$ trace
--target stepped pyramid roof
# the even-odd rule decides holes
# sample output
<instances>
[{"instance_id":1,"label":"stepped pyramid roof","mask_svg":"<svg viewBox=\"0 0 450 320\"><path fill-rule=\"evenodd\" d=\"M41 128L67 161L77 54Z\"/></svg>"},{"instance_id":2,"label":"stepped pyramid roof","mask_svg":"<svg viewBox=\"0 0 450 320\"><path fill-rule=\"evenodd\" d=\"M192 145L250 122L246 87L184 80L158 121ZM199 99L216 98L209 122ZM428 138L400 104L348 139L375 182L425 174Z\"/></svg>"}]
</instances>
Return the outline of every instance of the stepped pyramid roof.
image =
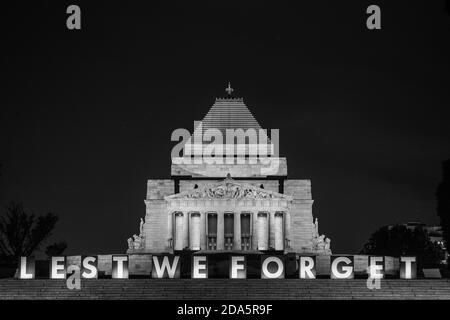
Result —
<instances>
[{"instance_id":1,"label":"stepped pyramid roof","mask_svg":"<svg viewBox=\"0 0 450 320\"><path fill-rule=\"evenodd\" d=\"M262 128L251 112L244 103L243 98L235 98L229 97L227 98L216 98L216 101L202 120L203 131L214 128L220 130L225 137L226 129L255 129L257 133Z\"/></svg>"},{"instance_id":2,"label":"stepped pyramid roof","mask_svg":"<svg viewBox=\"0 0 450 320\"><path fill-rule=\"evenodd\" d=\"M229 174L233 177L250 177L287 176L287 170L286 159L278 156L275 144L268 138L267 131L263 129L245 104L242 98L232 97L233 90L229 84L226 90L227 96L223 98L217 98L212 106L202 120L194 122L194 132L183 145L183 156L172 158L171 175L176 176L209 177L221 178ZM230 130L227 138L227 129ZM276 139L272 137L277 143L278 135Z\"/></svg>"},{"instance_id":3,"label":"stepped pyramid roof","mask_svg":"<svg viewBox=\"0 0 450 320\"><path fill-rule=\"evenodd\" d=\"M228 89L226 87L227 97L221 98L216 98L215 102L203 119L200 124L197 123L194 128L194 137L198 135L199 139L193 139L196 141L200 141L203 134L209 129L217 129L223 134L223 144L226 144L226 130L229 129L233 130L242 129L246 131L249 129L254 129L258 139L257 144L270 145L270 140L267 135L267 133L261 132L262 128L251 112L245 104L242 98L232 97L232 92L234 91L228 83ZM194 141L189 140L189 143L195 144Z\"/></svg>"}]
</instances>

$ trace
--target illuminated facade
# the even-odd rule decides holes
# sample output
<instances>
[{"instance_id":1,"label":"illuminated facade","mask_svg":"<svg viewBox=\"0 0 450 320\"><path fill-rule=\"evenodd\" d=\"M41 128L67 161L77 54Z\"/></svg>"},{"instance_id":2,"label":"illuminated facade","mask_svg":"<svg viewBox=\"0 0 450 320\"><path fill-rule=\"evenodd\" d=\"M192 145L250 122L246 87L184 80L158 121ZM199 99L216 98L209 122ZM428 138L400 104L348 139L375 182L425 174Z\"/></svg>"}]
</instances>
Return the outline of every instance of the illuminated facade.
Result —
<instances>
[{"instance_id":1,"label":"illuminated facade","mask_svg":"<svg viewBox=\"0 0 450 320\"><path fill-rule=\"evenodd\" d=\"M249 253L258 253L268 251L320 254L331 254L329 239L318 234L318 220L313 218L312 207L311 180L287 179L287 162L285 158L272 155L269 159L277 165L270 170L265 170L268 165L258 162L252 163L248 160L253 145L246 144L244 161L238 161L236 157L231 161L224 161L220 164L200 160L189 163L180 163L179 159L172 158L171 179L150 179L147 184L146 209L145 220L141 221L140 234L128 239L128 253L170 253L182 250L201 251L207 253L227 251ZM229 86L228 97L218 98L199 126L195 125L194 136L209 129L224 133L229 129L236 129L261 131L261 128L241 98L232 98ZM261 141L253 147L261 147ZM192 150L198 149L194 142ZM229 141L223 143L226 148Z\"/></svg>"}]
</instances>

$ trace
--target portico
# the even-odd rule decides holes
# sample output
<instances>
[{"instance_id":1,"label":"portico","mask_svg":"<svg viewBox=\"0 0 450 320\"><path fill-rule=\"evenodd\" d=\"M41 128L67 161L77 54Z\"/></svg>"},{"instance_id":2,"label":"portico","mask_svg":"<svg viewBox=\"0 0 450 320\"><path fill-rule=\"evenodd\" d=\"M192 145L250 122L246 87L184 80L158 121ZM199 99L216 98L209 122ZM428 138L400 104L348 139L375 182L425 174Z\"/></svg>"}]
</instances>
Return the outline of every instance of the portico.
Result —
<instances>
[{"instance_id":1,"label":"portico","mask_svg":"<svg viewBox=\"0 0 450 320\"><path fill-rule=\"evenodd\" d=\"M214 251L219 250L240 250L244 251L255 250L267 250L271 249L283 251L288 249L289 229L289 209L292 197L258 188L235 181L229 177L222 182L207 187L165 197L167 204L167 220L168 224L167 241L167 249L176 251L185 249Z\"/></svg>"}]
</instances>

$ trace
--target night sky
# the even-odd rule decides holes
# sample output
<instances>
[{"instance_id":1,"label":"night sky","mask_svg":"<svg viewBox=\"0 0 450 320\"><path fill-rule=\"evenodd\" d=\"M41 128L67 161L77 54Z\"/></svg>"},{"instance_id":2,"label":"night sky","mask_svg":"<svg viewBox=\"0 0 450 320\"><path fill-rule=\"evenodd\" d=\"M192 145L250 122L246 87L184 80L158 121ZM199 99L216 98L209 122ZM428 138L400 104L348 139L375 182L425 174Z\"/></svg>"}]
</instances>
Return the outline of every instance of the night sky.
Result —
<instances>
[{"instance_id":1,"label":"night sky","mask_svg":"<svg viewBox=\"0 0 450 320\"><path fill-rule=\"evenodd\" d=\"M441 162L450 157L450 17L441 1L298 1L296 7L281 1L191 1L159 3L155 1L76 1L36 1L2 6L1 71L3 81L0 109L0 205L20 200L28 211L41 214L51 211L59 214L60 220L50 241L67 240L67 254L124 253L127 246L126 239L138 231L139 218L145 216L146 179L170 178L171 132L178 127L192 130L194 120L201 120L218 97L222 97L229 80L263 128L280 128L280 155L287 158L289 178L311 179L314 200L313 213L320 220L320 231L332 239L334 253L357 253L372 232L382 225L410 221L437 224L435 189L441 178ZM74 32L66 28L66 7L71 4L80 5L82 13L82 29ZM381 6L382 30L369 31L366 27L366 8L370 3Z\"/></svg>"}]
</instances>

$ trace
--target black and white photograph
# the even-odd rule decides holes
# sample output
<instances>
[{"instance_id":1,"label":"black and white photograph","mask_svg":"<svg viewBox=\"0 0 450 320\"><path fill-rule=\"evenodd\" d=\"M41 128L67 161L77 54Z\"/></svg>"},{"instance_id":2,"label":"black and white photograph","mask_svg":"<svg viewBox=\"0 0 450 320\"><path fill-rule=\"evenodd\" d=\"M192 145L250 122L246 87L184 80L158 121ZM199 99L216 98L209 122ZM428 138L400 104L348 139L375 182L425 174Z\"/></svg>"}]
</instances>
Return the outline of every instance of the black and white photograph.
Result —
<instances>
[{"instance_id":1,"label":"black and white photograph","mask_svg":"<svg viewBox=\"0 0 450 320\"><path fill-rule=\"evenodd\" d=\"M0 306L38 312L15 304L27 300L49 312L53 303L88 303L92 300L117 301L102 310L151 308L167 319L276 319L304 304L304 309L317 310L364 303L380 311L382 301L394 308L412 300L450 300L450 0L418 1L233 1L64 1L10 1L1 6L2 49L1 53L2 95L0 111Z\"/></svg>"}]
</instances>

